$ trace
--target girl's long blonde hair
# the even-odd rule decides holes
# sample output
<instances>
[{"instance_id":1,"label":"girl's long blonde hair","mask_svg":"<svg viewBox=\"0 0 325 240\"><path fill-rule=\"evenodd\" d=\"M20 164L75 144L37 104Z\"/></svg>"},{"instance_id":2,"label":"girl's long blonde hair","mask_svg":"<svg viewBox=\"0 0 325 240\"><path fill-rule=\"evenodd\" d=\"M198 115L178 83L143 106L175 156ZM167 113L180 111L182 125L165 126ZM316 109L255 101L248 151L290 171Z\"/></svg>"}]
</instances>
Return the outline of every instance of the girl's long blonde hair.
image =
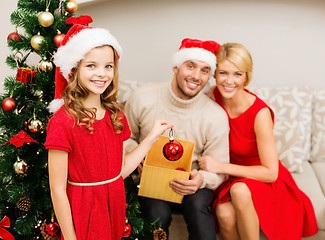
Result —
<instances>
[{"instance_id":1,"label":"girl's long blonde hair","mask_svg":"<svg viewBox=\"0 0 325 240\"><path fill-rule=\"evenodd\" d=\"M89 94L88 90L79 80L79 63L77 67L73 71L72 75L69 80L69 83L65 89L63 94L63 98L65 103L65 107L66 111L76 118L78 127L84 125L87 130L92 134L95 130L92 126L96 118L96 110L92 108L87 108L83 106L82 102ZM119 77L118 68L118 57L117 53L113 47L112 47L114 54L114 75L111 83L104 92L100 95L101 103L102 105L111 112L110 119L116 134L122 132L124 127L121 121L123 115L121 113L123 106L117 102L117 93Z\"/></svg>"}]
</instances>

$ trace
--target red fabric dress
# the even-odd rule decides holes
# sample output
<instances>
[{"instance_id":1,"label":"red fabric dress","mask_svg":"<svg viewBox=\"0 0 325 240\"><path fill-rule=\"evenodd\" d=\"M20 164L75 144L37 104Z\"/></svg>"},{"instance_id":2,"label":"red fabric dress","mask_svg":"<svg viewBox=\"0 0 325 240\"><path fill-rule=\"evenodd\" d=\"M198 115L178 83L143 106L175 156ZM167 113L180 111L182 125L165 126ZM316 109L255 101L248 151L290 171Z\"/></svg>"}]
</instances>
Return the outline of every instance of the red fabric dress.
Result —
<instances>
[{"instance_id":1,"label":"red fabric dress","mask_svg":"<svg viewBox=\"0 0 325 240\"><path fill-rule=\"evenodd\" d=\"M318 231L314 210L310 200L297 186L289 171L279 162L279 170L278 179L272 183L266 183L251 179L234 177L230 176L229 179L219 186L215 192L215 199L213 205L213 213L218 203L224 203L231 200L229 190L233 183L238 181L246 183L251 192L255 208L259 218L261 228L265 235L271 240L296 240L316 234ZM274 119L273 111L253 93L256 99L252 106L239 116L235 118L231 118L227 112L230 126L229 145L230 143L230 162L234 164L249 166L250 165L261 165L258 152L254 128L255 117L260 110L264 108L269 108ZM221 95L216 87L213 93L217 103L225 109L223 105Z\"/></svg>"},{"instance_id":2,"label":"red fabric dress","mask_svg":"<svg viewBox=\"0 0 325 240\"><path fill-rule=\"evenodd\" d=\"M119 134L115 134L110 119L110 112L106 111L105 117L100 120L96 120L92 126L96 131L91 135L84 126L80 127L75 125L75 120L66 113L63 106L56 112L50 120L47 129L47 137L45 145L46 149L54 149L68 152L68 180L72 182L83 183L90 183L103 181L114 178L119 175L122 166L123 142L130 137L130 131L125 116L122 120L125 129ZM67 183L67 194L71 207L74 224L78 240L120 240L122 236L125 225L125 202L124 181L121 177L115 181L107 184L95 186L75 186Z\"/></svg>"}]
</instances>

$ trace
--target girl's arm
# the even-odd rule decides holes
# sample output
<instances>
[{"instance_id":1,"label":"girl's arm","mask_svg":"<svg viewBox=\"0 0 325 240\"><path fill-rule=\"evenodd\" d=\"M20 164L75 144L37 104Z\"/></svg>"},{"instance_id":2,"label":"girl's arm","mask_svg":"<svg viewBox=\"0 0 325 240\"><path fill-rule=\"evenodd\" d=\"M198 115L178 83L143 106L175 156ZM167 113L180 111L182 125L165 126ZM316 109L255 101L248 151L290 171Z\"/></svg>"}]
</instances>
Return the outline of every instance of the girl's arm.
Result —
<instances>
[{"instance_id":1,"label":"girl's arm","mask_svg":"<svg viewBox=\"0 0 325 240\"><path fill-rule=\"evenodd\" d=\"M227 174L232 176L255 179L264 182L273 182L277 179L278 173L278 157L276 147L275 139L273 133L273 124L270 112L268 108L263 108L257 115L255 121L254 126L256 137L258 151L261 161L261 165L257 166L244 166L220 162L215 160L208 156L199 157L199 163L201 168L205 170L223 174Z\"/></svg>"},{"instance_id":2,"label":"girl's arm","mask_svg":"<svg viewBox=\"0 0 325 240\"><path fill-rule=\"evenodd\" d=\"M48 158L49 180L52 200L55 213L63 235L65 240L77 240L76 235L72 218L71 210L66 191L67 180L68 168L68 153L64 151L50 149Z\"/></svg>"},{"instance_id":3,"label":"girl's arm","mask_svg":"<svg viewBox=\"0 0 325 240\"><path fill-rule=\"evenodd\" d=\"M173 126L170 122L162 120L156 120L153 125L153 126L148 135L134 150L125 156L123 169L122 170L122 177L125 178L135 170L146 155L152 146L165 131Z\"/></svg>"}]
</instances>

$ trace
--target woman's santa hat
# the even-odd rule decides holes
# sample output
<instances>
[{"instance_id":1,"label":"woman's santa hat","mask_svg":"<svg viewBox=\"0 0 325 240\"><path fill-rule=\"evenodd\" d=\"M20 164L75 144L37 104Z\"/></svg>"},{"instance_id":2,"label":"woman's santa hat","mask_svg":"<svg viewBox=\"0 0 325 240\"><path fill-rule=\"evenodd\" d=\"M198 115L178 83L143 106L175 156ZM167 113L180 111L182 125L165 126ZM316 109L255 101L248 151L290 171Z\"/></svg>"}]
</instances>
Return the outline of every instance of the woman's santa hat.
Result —
<instances>
[{"instance_id":1,"label":"woman's santa hat","mask_svg":"<svg viewBox=\"0 0 325 240\"><path fill-rule=\"evenodd\" d=\"M96 47L107 45L109 45L116 50L119 58L122 56L122 49L114 36L112 36L108 30L100 28L94 28L84 25L93 22L90 16L82 16L78 18L69 18L65 21L69 24L74 24L67 33L56 53L54 55L54 62L56 66L55 81L55 98L48 107L50 112L56 112L64 103L62 96L64 90L68 84L72 71L85 56L89 51Z\"/></svg>"},{"instance_id":2,"label":"woman's santa hat","mask_svg":"<svg viewBox=\"0 0 325 240\"><path fill-rule=\"evenodd\" d=\"M211 68L210 75L213 76L216 69L216 53L220 46L221 45L216 42L211 40L212 41L202 41L197 39L193 39L188 38L184 39L183 39L178 51L174 54L173 59L173 66L178 67L178 68L185 62L189 60L197 60L202 61L208 64Z\"/></svg>"}]
</instances>

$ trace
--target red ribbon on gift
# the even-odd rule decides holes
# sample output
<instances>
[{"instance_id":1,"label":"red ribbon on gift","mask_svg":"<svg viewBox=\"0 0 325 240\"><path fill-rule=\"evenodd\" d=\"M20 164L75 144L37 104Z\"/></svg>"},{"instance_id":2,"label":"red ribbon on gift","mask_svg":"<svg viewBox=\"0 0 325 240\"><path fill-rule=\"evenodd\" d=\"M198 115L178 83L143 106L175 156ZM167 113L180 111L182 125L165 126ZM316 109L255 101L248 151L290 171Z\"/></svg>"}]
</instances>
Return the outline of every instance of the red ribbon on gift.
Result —
<instances>
[{"instance_id":1,"label":"red ribbon on gift","mask_svg":"<svg viewBox=\"0 0 325 240\"><path fill-rule=\"evenodd\" d=\"M1 220L0 225L0 238L4 240L14 240L14 238L12 234L8 231L5 229L3 228L10 228L10 221L8 217L6 216Z\"/></svg>"},{"instance_id":2,"label":"red ribbon on gift","mask_svg":"<svg viewBox=\"0 0 325 240\"><path fill-rule=\"evenodd\" d=\"M24 143L28 143L28 144L32 142L39 143L31 137L25 132L22 129L17 135L13 135L13 137L8 141L2 144L3 145L10 143L16 146L17 147L21 147Z\"/></svg>"},{"instance_id":3,"label":"red ribbon on gift","mask_svg":"<svg viewBox=\"0 0 325 240\"><path fill-rule=\"evenodd\" d=\"M28 67L24 68L19 68L17 72L17 75L16 80L22 82L26 84L27 83L34 83L36 77L37 71L32 69Z\"/></svg>"},{"instance_id":4,"label":"red ribbon on gift","mask_svg":"<svg viewBox=\"0 0 325 240\"><path fill-rule=\"evenodd\" d=\"M32 69L28 67L24 68L19 68L19 66L17 56L18 53L21 54L22 57L23 55L19 50L15 55L15 60L18 71L17 72L16 80L25 83L23 84L30 83L34 83L36 77L37 71Z\"/></svg>"}]
</instances>

